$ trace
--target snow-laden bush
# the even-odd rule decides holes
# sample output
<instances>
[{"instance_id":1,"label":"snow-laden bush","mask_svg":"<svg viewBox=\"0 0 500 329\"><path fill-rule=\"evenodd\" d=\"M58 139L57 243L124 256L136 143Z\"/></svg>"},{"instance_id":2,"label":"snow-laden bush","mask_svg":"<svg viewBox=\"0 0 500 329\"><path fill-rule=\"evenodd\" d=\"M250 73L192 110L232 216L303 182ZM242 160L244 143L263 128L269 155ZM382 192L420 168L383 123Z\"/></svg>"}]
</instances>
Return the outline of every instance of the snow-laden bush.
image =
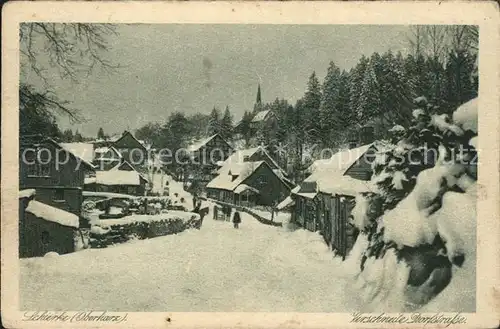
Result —
<instances>
[{"instance_id":1,"label":"snow-laden bush","mask_svg":"<svg viewBox=\"0 0 500 329\"><path fill-rule=\"evenodd\" d=\"M372 182L376 184L377 191L357 196L353 214L353 223L361 232L345 264L353 270L367 309L395 311L413 310L426 304L441 293L456 278L464 278L460 271L475 267L475 235L476 183L477 175L476 164L477 116L477 100L462 105L453 115L454 121L448 116L436 113L435 109L423 96L414 101L418 107L413 113L414 120L408 130L392 129L397 137L392 139L392 145L377 155L372 167L374 172ZM474 287L474 271L468 287ZM454 311L468 311L463 308ZM474 303L464 302L467 306Z\"/></svg>"}]
</instances>

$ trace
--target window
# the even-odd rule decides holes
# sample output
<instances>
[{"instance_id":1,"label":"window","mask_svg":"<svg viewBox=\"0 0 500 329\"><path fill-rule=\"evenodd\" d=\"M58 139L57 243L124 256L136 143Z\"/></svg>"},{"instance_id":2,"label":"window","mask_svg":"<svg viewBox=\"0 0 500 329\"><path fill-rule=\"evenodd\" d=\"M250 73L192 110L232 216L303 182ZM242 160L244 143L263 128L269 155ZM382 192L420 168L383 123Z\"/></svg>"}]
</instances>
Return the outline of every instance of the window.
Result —
<instances>
[{"instance_id":1,"label":"window","mask_svg":"<svg viewBox=\"0 0 500 329\"><path fill-rule=\"evenodd\" d=\"M62 202L60 201L65 201L64 194L64 190L62 189L56 189L54 192L54 201L58 202L56 201Z\"/></svg>"},{"instance_id":2,"label":"window","mask_svg":"<svg viewBox=\"0 0 500 329\"><path fill-rule=\"evenodd\" d=\"M50 177L50 158L51 154L47 149L43 149L37 148L36 151L27 153L25 154L26 158L27 170L27 175L37 177Z\"/></svg>"},{"instance_id":3,"label":"window","mask_svg":"<svg viewBox=\"0 0 500 329\"><path fill-rule=\"evenodd\" d=\"M244 162L248 162L250 160L250 156L248 155L244 155L243 160Z\"/></svg>"},{"instance_id":4,"label":"window","mask_svg":"<svg viewBox=\"0 0 500 329\"><path fill-rule=\"evenodd\" d=\"M36 163L30 164L28 166L28 176L43 177L49 177L50 175L50 165L37 162Z\"/></svg>"}]
</instances>

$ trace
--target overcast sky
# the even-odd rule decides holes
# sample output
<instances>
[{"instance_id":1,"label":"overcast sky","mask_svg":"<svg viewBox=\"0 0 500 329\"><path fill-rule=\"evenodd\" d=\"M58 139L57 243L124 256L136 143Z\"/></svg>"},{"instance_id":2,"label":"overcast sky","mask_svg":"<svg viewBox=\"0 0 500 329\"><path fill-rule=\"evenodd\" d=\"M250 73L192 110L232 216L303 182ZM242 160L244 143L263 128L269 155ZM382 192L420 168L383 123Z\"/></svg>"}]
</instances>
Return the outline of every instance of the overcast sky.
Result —
<instances>
[{"instance_id":1,"label":"overcast sky","mask_svg":"<svg viewBox=\"0 0 500 329\"><path fill-rule=\"evenodd\" d=\"M75 107L80 108L88 122L71 126L62 119L59 124L64 128L70 127L87 136L95 136L100 126L110 135L127 129L134 130L151 121L164 122L172 111L182 111L189 115L198 112L208 113L214 106L224 109L228 104L237 121L245 110L253 108L258 82L261 84L263 101L268 102L278 97L286 99L293 103L304 94L308 77L315 70L322 83L330 60L343 69L348 69L355 65L361 56L389 50L406 52L408 28L404 26L272 25L164 25L120 25L117 30L119 35L110 40L112 47L108 56L124 67L111 75L97 72L77 85L54 78L53 83L60 98L71 101Z\"/></svg>"}]
</instances>

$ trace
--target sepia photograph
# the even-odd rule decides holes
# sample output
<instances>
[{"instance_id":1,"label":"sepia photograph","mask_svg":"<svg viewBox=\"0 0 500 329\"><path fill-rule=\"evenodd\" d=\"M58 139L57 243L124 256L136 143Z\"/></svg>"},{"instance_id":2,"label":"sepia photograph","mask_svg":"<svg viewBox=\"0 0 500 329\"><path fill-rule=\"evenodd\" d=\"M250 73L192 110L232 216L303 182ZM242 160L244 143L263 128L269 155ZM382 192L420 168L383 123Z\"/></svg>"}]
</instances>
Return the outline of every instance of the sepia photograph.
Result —
<instances>
[{"instance_id":1,"label":"sepia photograph","mask_svg":"<svg viewBox=\"0 0 500 329\"><path fill-rule=\"evenodd\" d=\"M478 181L478 168L484 161L479 145L480 28L478 24L366 24L176 23L56 21L35 19L18 24L18 107L11 112L17 116L15 151L19 165L9 172L14 177L18 201L17 218L8 218L15 227L19 309L25 321L111 323L127 322L127 312L232 312L349 313L351 324L395 322L408 325L466 325L466 313L478 313L478 199L485 189ZM2 126L2 145L5 141L5 120Z\"/></svg>"}]
</instances>

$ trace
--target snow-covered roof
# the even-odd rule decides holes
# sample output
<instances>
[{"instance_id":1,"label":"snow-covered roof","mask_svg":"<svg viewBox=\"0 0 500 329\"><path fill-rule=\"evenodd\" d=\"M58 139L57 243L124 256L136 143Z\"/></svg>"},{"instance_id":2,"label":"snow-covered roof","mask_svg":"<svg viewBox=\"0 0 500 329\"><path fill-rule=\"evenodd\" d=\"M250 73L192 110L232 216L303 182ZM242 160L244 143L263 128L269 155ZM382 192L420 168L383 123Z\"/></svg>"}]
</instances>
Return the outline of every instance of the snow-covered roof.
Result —
<instances>
[{"instance_id":1,"label":"snow-covered roof","mask_svg":"<svg viewBox=\"0 0 500 329\"><path fill-rule=\"evenodd\" d=\"M25 190L20 190L18 196L20 198L28 198L34 195L35 195L36 192L35 189L23 189Z\"/></svg>"},{"instance_id":2,"label":"snow-covered roof","mask_svg":"<svg viewBox=\"0 0 500 329\"><path fill-rule=\"evenodd\" d=\"M470 130L476 133L478 132L478 98L474 98L458 107L453 114L453 119L454 123L458 124L465 130Z\"/></svg>"},{"instance_id":3,"label":"snow-covered roof","mask_svg":"<svg viewBox=\"0 0 500 329\"><path fill-rule=\"evenodd\" d=\"M361 158L374 143L356 148L340 151L335 154L329 159L316 160L308 170L312 173L303 181L307 183L316 182L316 192L320 192L336 194L353 195L364 192L374 191L375 187L369 182L353 178L345 174L347 170ZM299 193L300 185L292 190L292 193L306 197L312 198L317 194L308 191L307 193Z\"/></svg>"},{"instance_id":4,"label":"snow-covered roof","mask_svg":"<svg viewBox=\"0 0 500 329\"><path fill-rule=\"evenodd\" d=\"M253 148L243 149L235 151L234 153L229 156L226 160L222 162L221 166L223 167L227 165L228 164L235 164L244 162L245 158L245 157L249 157L253 155L259 148L260 147L255 147Z\"/></svg>"},{"instance_id":5,"label":"snow-covered roof","mask_svg":"<svg viewBox=\"0 0 500 329\"><path fill-rule=\"evenodd\" d=\"M95 183L103 185L140 185L140 177L139 173L135 171L115 170L110 170L106 171L96 171Z\"/></svg>"},{"instance_id":6,"label":"snow-covered roof","mask_svg":"<svg viewBox=\"0 0 500 329\"><path fill-rule=\"evenodd\" d=\"M241 184L234 189L234 193L239 194L240 194L246 191L250 191L256 193L261 193L257 189L252 187L245 184Z\"/></svg>"},{"instance_id":7,"label":"snow-covered roof","mask_svg":"<svg viewBox=\"0 0 500 329\"><path fill-rule=\"evenodd\" d=\"M92 168L95 168L91 163L93 159L94 155L94 145L89 143L56 143L62 148L69 152L78 159L81 159L81 161Z\"/></svg>"},{"instance_id":8,"label":"snow-covered roof","mask_svg":"<svg viewBox=\"0 0 500 329\"><path fill-rule=\"evenodd\" d=\"M301 186L299 185L297 186L291 190L291 193L294 194L307 198L312 199L316 198L317 192L300 192L301 188Z\"/></svg>"},{"instance_id":9,"label":"snow-covered roof","mask_svg":"<svg viewBox=\"0 0 500 329\"><path fill-rule=\"evenodd\" d=\"M205 145L219 134L215 134L211 136L210 137L199 140L195 142L188 146L188 151L193 152L197 151L198 150Z\"/></svg>"},{"instance_id":10,"label":"snow-covered roof","mask_svg":"<svg viewBox=\"0 0 500 329\"><path fill-rule=\"evenodd\" d=\"M77 215L68 212L51 206L44 203L37 201L33 200L29 202L29 203L25 211L45 220L57 223L61 225L78 228L79 226L79 219Z\"/></svg>"},{"instance_id":11,"label":"snow-covered roof","mask_svg":"<svg viewBox=\"0 0 500 329\"><path fill-rule=\"evenodd\" d=\"M90 197L94 196L98 197L117 198L128 198L133 199L138 198L138 197L125 194L116 193L108 192L102 192L86 191L82 191L82 195L85 197Z\"/></svg>"},{"instance_id":12,"label":"snow-covered roof","mask_svg":"<svg viewBox=\"0 0 500 329\"><path fill-rule=\"evenodd\" d=\"M284 171L283 170L278 164L269 154L265 149L264 147L260 146L256 147L244 149L241 149L236 151L223 162L222 166L223 166L228 163L233 163L244 162L246 157L250 157L254 155L255 153L259 152L263 152L270 160L272 164L280 170ZM280 173L281 176L284 176L283 173Z\"/></svg>"},{"instance_id":13,"label":"snow-covered roof","mask_svg":"<svg viewBox=\"0 0 500 329\"><path fill-rule=\"evenodd\" d=\"M149 182L149 179L144 175L140 172L132 165L127 161L123 159L122 159L120 163L119 163L114 167L109 170L110 171L128 171L122 168L125 167L127 167L132 170L129 171L136 171L139 176L140 177L147 182Z\"/></svg>"},{"instance_id":14,"label":"snow-covered roof","mask_svg":"<svg viewBox=\"0 0 500 329\"><path fill-rule=\"evenodd\" d=\"M91 184L96 183L96 177L85 177L84 182L84 184Z\"/></svg>"},{"instance_id":15,"label":"snow-covered roof","mask_svg":"<svg viewBox=\"0 0 500 329\"><path fill-rule=\"evenodd\" d=\"M277 205L277 210L281 210L286 208L295 204L295 201L290 197L292 196L289 196L287 197Z\"/></svg>"},{"instance_id":16,"label":"snow-covered roof","mask_svg":"<svg viewBox=\"0 0 500 329\"><path fill-rule=\"evenodd\" d=\"M123 157L122 155L115 147L111 146L112 147L102 147L95 149L95 156L96 160L101 160L110 159L114 159L112 158L105 157L106 153L108 153L108 151L111 151L115 153L118 157L118 158L122 158Z\"/></svg>"},{"instance_id":17,"label":"snow-covered roof","mask_svg":"<svg viewBox=\"0 0 500 329\"><path fill-rule=\"evenodd\" d=\"M253 117L252 122L259 122L264 120L271 111L270 110L266 110L264 111L260 111Z\"/></svg>"},{"instance_id":18,"label":"snow-covered roof","mask_svg":"<svg viewBox=\"0 0 500 329\"><path fill-rule=\"evenodd\" d=\"M365 145L359 147L340 151L334 154L331 158L327 159L323 159L317 160L308 168L308 172L313 174L307 178L310 180L315 182L315 174L320 176L324 170L329 173L336 172L343 174L348 169L362 157L373 144L373 143Z\"/></svg>"},{"instance_id":19,"label":"snow-covered roof","mask_svg":"<svg viewBox=\"0 0 500 329\"><path fill-rule=\"evenodd\" d=\"M323 177L317 181L317 189L322 192L335 194L346 195L354 196L359 193L370 192L376 191L376 187L372 183L371 181L365 181L353 178L347 175L332 175Z\"/></svg>"},{"instance_id":20,"label":"snow-covered roof","mask_svg":"<svg viewBox=\"0 0 500 329\"><path fill-rule=\"evenodd\" d=\"M207 184L207 188L214 188L227 190L232 191L239 185L249 176L261 165L265 162L263 161L256 162L252 162L230 163L227 164L219 170L219 175ZM238 176L237 177L233 179L234 176Z\"/></svg>"}]
</instances>

